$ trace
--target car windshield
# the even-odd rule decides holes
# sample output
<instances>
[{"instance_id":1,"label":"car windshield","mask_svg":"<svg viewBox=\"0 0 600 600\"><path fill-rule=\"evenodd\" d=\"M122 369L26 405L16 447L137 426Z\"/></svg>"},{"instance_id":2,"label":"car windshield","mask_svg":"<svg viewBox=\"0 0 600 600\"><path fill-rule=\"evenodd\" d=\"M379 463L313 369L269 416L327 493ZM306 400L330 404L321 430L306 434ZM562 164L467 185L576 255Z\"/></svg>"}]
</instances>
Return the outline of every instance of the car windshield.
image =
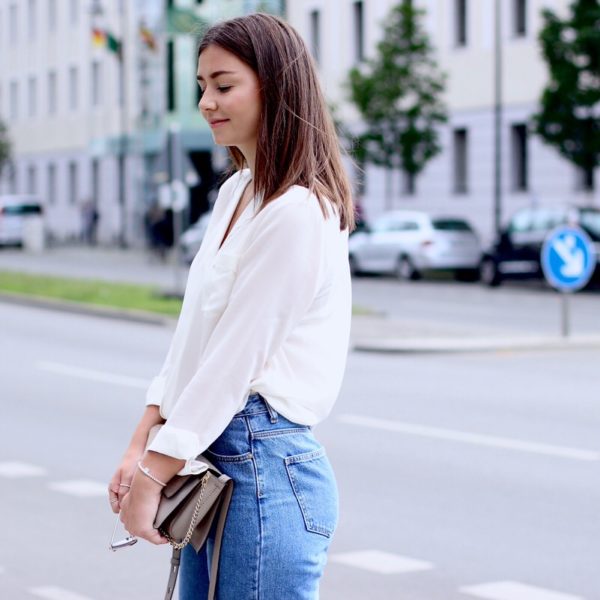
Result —
<instances>
[{"instance_id":1,"label":"car windshield","mask_svg":"<svg viewBox=\"0 0 600 600\"><path fill-rule=\"evenodd\" d=\"M468 223L462 220L456 219L433 219L432 222L434 230L447 231L472 231L472 229Z\"/></svg>"},{"instance_id":2,"label":"car windshield","mask_svg":"<svg viewBox=\"0 0 600 600\"><path fill-rule=\"evenodd\" d=\"M582 209L580 215L580 223L585 227L595 234L600 236L600 211L588 209Z\"/></svg>"}]
</instances>

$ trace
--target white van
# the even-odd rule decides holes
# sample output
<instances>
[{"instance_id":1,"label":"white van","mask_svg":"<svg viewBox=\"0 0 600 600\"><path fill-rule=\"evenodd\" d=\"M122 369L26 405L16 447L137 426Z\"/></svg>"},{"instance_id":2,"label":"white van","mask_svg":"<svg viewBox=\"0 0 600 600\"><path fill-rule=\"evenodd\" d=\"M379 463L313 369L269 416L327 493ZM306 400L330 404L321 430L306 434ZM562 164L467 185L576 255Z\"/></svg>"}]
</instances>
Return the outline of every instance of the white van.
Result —
<instances>
[{"instance_id":1,"label":"white van","mask_svg":"<svg viewBox=\"0 0 600 600\"><path fill-rule=\"evenodd\" d=\"M43 204L39 198L31 195L0 195L0 245L15 245L26 246L30 240L27 238L32 236L37 237L44 237L43 214Z\"/></svg>"}]
</instances>

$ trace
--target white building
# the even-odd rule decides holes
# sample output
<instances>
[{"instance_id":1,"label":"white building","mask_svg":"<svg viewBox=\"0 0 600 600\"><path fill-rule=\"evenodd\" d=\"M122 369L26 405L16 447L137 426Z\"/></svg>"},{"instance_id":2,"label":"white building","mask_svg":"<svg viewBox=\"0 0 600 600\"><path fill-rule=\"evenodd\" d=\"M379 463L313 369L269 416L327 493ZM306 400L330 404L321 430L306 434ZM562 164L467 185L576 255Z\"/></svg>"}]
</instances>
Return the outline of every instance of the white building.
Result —
<instances>
[{"instance_id":1,"label":"white building","mask_svg":"<svg viewBox=\"0 0 600 600\"><path fill-rule=\"evenodd\" d=\"M174 139L174 165L194 188L191 194L188 215L194 218L207 207L208 192L214 182L212 155L214 147L210 130L199 114L196 75L196 35L168 33L165 16L170 6L182 8L211 21L243 14L260 7L277 13L282 9L280 0L201 0L0 0L0 118L7 124L13 145L13 167L0 172L0 193L37 194L46 205L46 219L50 234L59 241L79 238L82 230L82 209L90 201L99 212L98 241L104 244L116 243L141 244L144 240L144 217L149 205L158 198L157 186L167 178L167 130L178 129ZM93 27L108 31L122 43L122 62L119 55L93 43ZM142 22L155 34L156 50L149 49L139 32Z\"/></svg>"},{"instance_id":2,"label":"white building","mask_svg":"<svg viewBox=\"0 0 600 600\"><path fill-rule=\"evenodd\" d=\"M439 131L443 149L417 178L417 190L414 196L408 195L400 174L395 177L393 208L419 208L432 212L467 216L487 240L493 235L494 213L494 92L495 31L494 0L413 0L414 4L426 11L425 26L437 51L439 66L448 76L445 99L449 112L449 122ZM567 15L570 0L500 0L501 10L502 71L502 213L504 222L517 208L533 203L600 202L598 188L593 194L583 193L582 173L541 140L526 129L546 80L546 67L540 53L537 37L542 23L541 12L543 8L551 8L561 15ZM317 58L328 99L338 105L340 118L350 125L357 122L358 114L347 102L343 84L349 69L364 57L372 55L382 32L381 26L389 10L398 0L291 0L287 6L287 19L299 30ZM367 217L374 217L386 209L383 171L367 166L362 202Z\"/></svg>"},{"instance_id":3,"label":"white building","mask_svg":"<svg viewBox=\"0 0 600 600\"><path fill-rule=\"evenodd\" d=\"M0 193L32 193L40 196L47 205L46 213L50 232L59 239L68 239L80 235L82 204L91 200L100 212L99 237L101 241L116 241L123 235L130 240L135 234L135 187L139 181L140 159L136 156L132 134L138 126L142 101L137 65L142 47L137 30L138 24L137 2L103 2L104 14L93 16L90 11L92 3L79 0L0 0L0 117L7 123L14 146L14 170L6 169L0 182ZM120 78L120 62L116 53L93 45L91 29L94 23L104 27L119 39L124 39L124 78ZM120 165L121 141L125 137L128 143L126 166ZM119 190L119 168L125 168L125 190Z\"/></svg>"}]
</instances>

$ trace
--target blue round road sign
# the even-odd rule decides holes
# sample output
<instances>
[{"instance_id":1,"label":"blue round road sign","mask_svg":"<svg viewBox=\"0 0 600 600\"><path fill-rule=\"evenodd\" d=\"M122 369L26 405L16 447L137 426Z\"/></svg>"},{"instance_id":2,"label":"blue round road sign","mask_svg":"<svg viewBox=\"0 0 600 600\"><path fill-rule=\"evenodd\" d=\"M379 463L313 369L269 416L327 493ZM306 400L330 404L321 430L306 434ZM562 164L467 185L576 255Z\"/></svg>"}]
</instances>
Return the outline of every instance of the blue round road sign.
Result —
<instances>
[{"instance_id":1,"label":"blue round road sign","mask_svg":"<svg viewBox=\"0 0 600 600\"><path fill-rule=\"evenodd\" d=\"M596 266L596 256L594 246L587 234L577 227L569 226L560 226L552 231L546 238L543 245L541 255L541 263L544 274L548 282L554 287L564 291L573 291L584 287L592 275Z\"/></svg>"}]
</instances>

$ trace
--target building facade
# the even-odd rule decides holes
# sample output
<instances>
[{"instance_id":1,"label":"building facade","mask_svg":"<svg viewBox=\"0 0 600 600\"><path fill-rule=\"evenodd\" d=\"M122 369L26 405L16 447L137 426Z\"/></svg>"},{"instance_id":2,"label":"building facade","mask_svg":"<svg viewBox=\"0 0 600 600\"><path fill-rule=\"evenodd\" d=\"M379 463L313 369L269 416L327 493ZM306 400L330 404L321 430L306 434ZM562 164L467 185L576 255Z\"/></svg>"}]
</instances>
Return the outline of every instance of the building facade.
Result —
<instances>
[{"instance_id":1,"label":"building facade","mask_svg":"<svg viewBox=\"0 0 600 600\"><path fill-rule=\"evenodd\" d=\"M222 169L223 155L215 152L210 130L199 114L196 72L198 33L173 30L167 15L173 6L208 23L261 9L280 14L283 8L281 1L225 0L0 0L0 118L7 124L13 147L13 163L0 174L0 194L34 194L46 205L46 220L50 235L59 242L80 239L86 211L93 205L99 216L97 238L103 244L141 245L145 242L147 210L158 202L160 186L175 174L190 190L189 206L185 210L185 221L194 220L206 207L216 171ZM98 39L91 31L108 32L113 39Z\"/></svg>"},{"instance_id":2,"label":"building facade","mask_svg":"<svg viewBox=\"0 0 600 600\"><path fill-rule=\"evenodd\" d=\"M366 166L364 183L357 191L367 217L374 218L386 209L410 208L467 217L488 241L494 234L495 144L494 140L495 70L495 0L413 0L414 4L425 11L424 25L436 50L438 65L448 76L445 98L450 120L439 131L442 150L416 178L416 194L410 195L402 174L394 173L392 203L385 199L384 174L380 168ZM537 38L542 23L541 10L548 7L563 16L568 13L569 0L501 0L500 38L501 44L501 213L503 223L518 208L536 203L553 204L567 202L600 203L600 192L585 192L582 173L530 131L530 124L547 77ZM300 31L317 60L328 99L337 106L340 119L353 128L359 121L359 116L349 103L344 85L349 69L374 53L382 32L382 23L396 0L294 0L288 3L288 20Z\"/></svg>"}]
</instances>

